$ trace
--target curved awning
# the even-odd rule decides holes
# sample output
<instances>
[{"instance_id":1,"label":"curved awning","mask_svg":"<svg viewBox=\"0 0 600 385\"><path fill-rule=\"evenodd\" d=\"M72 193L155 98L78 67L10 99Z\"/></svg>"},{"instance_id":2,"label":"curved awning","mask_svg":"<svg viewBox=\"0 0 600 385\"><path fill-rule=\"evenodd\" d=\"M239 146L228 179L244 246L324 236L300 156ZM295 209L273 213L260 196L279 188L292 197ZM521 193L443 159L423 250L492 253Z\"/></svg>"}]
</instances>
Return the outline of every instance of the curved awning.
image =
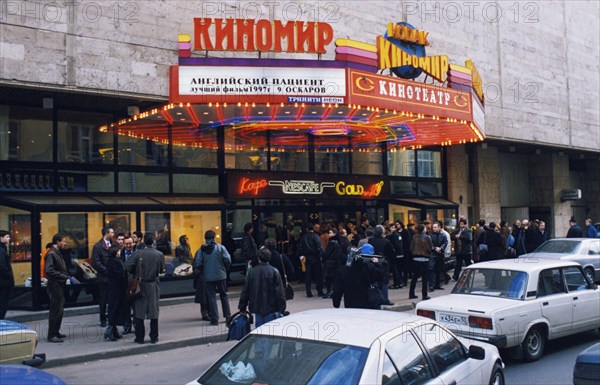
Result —
<instances>
[{"instance_id":1,"label":"curved awning","mask_svg":"<svg viewBox=\"0 0 600 385\"><path fill-rule=\"evenodd\" d=\"M227 136L233 136L246 145L261 145L254 138L266 131L281 131L274 145L283 149L305 147L307 133L320 137L320 145L343 146L340 140L345 137L350 139L353 147L366 148L385 141L389 148L418 148L423 146L459 144L484 140L483 124L477 123L483 119L483 110L470 92L373 73L368 66L342 61L298 60L188 58L180 66L171 66L170 85L170 102L159 108L155 108L102 128L108 131L117 130L118 134L158 141L167 142L170 126L173 144L187 146L218 147L215 135L203 135L207 129L222 128Z\"/></svg>"}]
</instances>

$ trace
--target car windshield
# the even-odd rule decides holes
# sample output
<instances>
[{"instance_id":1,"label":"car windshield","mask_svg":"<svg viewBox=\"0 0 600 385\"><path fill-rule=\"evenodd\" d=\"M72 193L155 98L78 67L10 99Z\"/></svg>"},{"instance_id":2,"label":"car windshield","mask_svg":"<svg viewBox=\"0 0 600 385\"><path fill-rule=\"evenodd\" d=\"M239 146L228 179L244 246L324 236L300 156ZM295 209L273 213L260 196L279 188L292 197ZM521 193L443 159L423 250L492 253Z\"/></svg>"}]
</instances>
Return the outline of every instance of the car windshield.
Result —
<instances>
[{"instance_id":1,"label":"car windshield","mask_svg":"<svg viewBox=\"0 0 600 385\"><path fill-rule=\"evenodd\" d=\"M452 291L452 294L464 294L490 296L514 299L520 300L525 298L525 294L527 282L527 273L519 271L487 268L488 269L480 269L474 268L472 269L467 269L456 284Z\"/></svg>"},{"instance_id":2,"label":"car windshield","mask_svg":"<svg viewBox=\"0 0 600 385\"><path fill-rule=\"evenodd\" d=\"M581 245L581 241L569 240L551 240L547 241L534 250L535 253L541 252L548 253L558 253L573 254L577 253L579 248Z\"/></svg>"},{"instance_id":3,"label":"car windshield","mask_svg":"<svg viewBox=\"0 0 600 385\"><path fill-rule=\"evenodd\" d=\"M364 348L317 341L280 337L257 335L250 335L231 350L216 363L197 381L201 384L287 384L349 384L357 384L361 375L369 349Z\"/></svg>"}]
</instances>

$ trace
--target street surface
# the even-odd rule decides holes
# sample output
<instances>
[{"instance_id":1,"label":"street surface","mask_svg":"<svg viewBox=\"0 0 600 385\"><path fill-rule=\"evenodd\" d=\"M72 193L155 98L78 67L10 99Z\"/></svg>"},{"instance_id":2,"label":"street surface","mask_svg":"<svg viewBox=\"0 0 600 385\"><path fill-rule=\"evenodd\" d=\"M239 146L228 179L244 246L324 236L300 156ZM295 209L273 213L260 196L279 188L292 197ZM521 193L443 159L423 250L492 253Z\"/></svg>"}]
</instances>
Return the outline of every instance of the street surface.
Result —
<instances>
[{"instance_id":1,"label":"street surface","mask_svg":"<svg viewBox=\"0 0 600 385\"><path fill-rule=\"evenodd\" d=\"M48 371L61 377L70 385L148 384L184 384L196 378L236 342L228 342L194 346L147 354L143 354L51 368ZM598 330L548 342L545 355L538 361L533 363L525 363L519 360L503 357L506 365L506 385L565 385L572 384L572 370L578 353L600 340Z\"/></svg>"}]
</instances>

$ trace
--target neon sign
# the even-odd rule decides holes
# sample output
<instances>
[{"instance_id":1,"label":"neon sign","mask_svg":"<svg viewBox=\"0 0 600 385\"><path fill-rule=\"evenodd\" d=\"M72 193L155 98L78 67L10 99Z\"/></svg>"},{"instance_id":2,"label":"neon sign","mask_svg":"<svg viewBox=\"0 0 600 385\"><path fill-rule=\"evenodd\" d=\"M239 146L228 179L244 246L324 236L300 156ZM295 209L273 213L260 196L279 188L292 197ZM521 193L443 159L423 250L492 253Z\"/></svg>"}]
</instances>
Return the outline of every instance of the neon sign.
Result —
<instances>
[{"instance_id":1,"label":"neon sign","mask_svg":"<svg viewBox=\"0 0 600 385\"><path fill-rule=\"evenodd\" d=\"M284 25L283 21L262 19L258 20L248 19L194 18L194 51L243 51L284 52L284 39L287 43L285 53L317 53L322 54L327 52L325 46L331 43L333 39L333 29L330 24L321 22L287 21Z\"/></svg>"},{"instance_id":2,"label":"neon sign","mask_svg":"<svg viewBox=\"0 0 600 385\"><path fill-rule=\"evenodd\" d=\"M263 189L267 187L268 183L266 179L262 179L253 181L248 178L242 178L240 184L239 193L242 194L249 192L256 196L258 195L259 190Z\"/></svg>"},{"instance_id":3,"label":"neon sign","mask_svg":"<svg viewBox=\"0 0 600 385\"><path fill-rule=\"evenodd\" d=\"M271 197L293 195L310 195L328 198L350 197L363 198L368 198L379 197L383 191L384 181L371 180L372 182L361 180L363 179L351 178L353 181L337 180L324 177L330 181L323 181L311 179L294 179L290 180L286 179L274 180L259 177L255 178L244 176L238 179L233 175L234 181L237 181L237 188L235 191L235 196L250 196Z\"/></svg>"}]
</instances>

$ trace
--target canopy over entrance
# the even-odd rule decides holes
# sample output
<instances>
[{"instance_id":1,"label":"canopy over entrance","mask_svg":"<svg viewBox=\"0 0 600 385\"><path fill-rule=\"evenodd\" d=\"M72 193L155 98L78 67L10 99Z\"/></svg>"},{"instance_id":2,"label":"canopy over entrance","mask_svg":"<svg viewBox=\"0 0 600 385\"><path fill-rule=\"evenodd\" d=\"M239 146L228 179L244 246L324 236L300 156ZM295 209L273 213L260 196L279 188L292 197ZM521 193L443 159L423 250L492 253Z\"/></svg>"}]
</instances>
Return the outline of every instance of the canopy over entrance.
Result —
<instances>
[{"instance_id":1,"label":"canopy over entrance","mask_svg":"<svg viewBox=\"0 0 600 385\"><path fill-rule=\"evenodd\" d=\"M203 135L207 130L219 127L225 135L246 146L260 147L262 142L253 138L260 138L265 131L278 133L271 138L271 145L282 149L299 149L306 145L306 134L320 136L320 143L333 148L351 143L353 148L367 148L385 141L388 149L418 148L423 146L459 144L484 140L484 133L475 115L484 113L470 92L372 73L372 67L344 61L255 59L189 58L179 60L183 65L171 67L170 84L170 102L159 108L155 108L102 128L119 134L162 142L172 141L173 145L215 148L219 146L214 135Z\"/></svg>"}]
</instances>

